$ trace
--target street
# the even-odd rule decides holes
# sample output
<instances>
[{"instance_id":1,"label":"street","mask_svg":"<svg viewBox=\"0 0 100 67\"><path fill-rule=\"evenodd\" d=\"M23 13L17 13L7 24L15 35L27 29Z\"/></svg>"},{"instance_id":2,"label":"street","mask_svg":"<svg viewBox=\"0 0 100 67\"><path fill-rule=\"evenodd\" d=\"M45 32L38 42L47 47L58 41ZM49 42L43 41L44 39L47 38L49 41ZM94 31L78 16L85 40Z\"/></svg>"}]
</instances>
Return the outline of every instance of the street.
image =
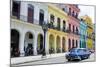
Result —
<instances>
[{"instance_id":1,"label":"street","mask_svg":"<svg viewBox=\"0 0 100 67\"><path fill-rule=\"evenodd\" d=\"M69 62L65 59L65 57L63 56L62 57L50 58L49 59L39 60L39 61L27 62L28 63L16 64L16 65L11 65L12 67L14 67L14 66L24 66L27 65L27 66L30 66L31 65L57 64L60 63L61 64L61 63L73 63L73 62ZM90 58L78 62L85 62L85 61L95 61L95 54L92 54L90 55ZM75 62L74 63L75 63Z\"/></svg>"}]
</instances>

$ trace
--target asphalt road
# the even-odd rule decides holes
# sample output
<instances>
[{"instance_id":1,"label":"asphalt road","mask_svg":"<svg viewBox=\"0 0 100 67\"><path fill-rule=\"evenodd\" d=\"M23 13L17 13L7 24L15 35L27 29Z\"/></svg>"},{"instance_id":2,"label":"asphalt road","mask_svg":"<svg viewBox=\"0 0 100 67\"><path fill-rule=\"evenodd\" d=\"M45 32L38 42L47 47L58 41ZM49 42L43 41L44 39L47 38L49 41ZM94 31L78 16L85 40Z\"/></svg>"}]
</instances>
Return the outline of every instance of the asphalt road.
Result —
<instances>
[{"instance_id":1,"label":"asphalt road","mask_svg":"<svg viewBox=\"0 0 100 67\"><path fill-rule=\"evenodd\" d=\"M37 61L29 62L15 65L11 65L12 67L21 66L26 66L35 65L39 65L52 64L57 64L61 63L59 64L63 63L64 64L68 63L72 63L74 62L68 62L65 58L64 56L61 57L51 58ZM91 54L90 58L88 59L83 60L81 61L77 61L80 62L91 61L95 61L95 54ZM75 64L76 61L74 61Z\"/></svg>"}]
</instances>

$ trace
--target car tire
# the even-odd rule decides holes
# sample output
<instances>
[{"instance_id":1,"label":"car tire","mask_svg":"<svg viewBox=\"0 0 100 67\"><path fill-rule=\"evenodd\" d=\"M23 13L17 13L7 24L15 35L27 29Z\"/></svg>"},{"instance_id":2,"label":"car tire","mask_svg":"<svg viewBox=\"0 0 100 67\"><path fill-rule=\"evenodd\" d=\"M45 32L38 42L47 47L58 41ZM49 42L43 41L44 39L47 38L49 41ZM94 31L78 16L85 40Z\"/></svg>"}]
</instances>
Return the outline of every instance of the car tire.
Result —
<instances>
[{"instance_id":1,"label":"car tire","mask_svg":"<svg viewBox=\"0 0 100 67\"><path fill-rule=\"evenodd\" d=\"M71 61L71 59L68 59L68 61Z\"/></svg>"}]
</instances>

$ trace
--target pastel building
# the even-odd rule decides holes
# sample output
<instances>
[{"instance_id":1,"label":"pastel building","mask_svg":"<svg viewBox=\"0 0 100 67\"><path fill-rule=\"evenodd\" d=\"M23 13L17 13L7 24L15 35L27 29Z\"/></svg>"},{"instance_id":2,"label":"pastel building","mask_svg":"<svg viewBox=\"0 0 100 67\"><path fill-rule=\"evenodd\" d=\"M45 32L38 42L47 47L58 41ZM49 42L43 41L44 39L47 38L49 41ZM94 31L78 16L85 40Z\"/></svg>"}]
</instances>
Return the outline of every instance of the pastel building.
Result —
<instances>
[{"instance_id":1,"label":"pastel building","mask_svg":"<svg viewBox=\"0 0 100 67\"><path fill-rule=\"evenodd\" d=\"M47 44L49 45L49 53L61 53L67 51L68 51L67 38L67 30L66 32L68 25L68 17L66 13L60 9L54 4L48 4L48 12L49 16L48 14L49 18L48 20L49 22L49 29L47 33L48 35L48 43ZM50 50L52 50L53 49L55 51L51 52Z\"/></svg>"},{"instance_id":2,"label":"pastel building","mask_svg":"<svg viewBox=\"0 0 100 67\"><path fill-rule=\"evenodd\" d=\"M80 35L79 34L80 20L79 21L78 17L80 10L78 7L78 5L68 4L67 3L66 7L68 10L68 32L69 30L68 39L68 43L69 49L76 47L79 47Z\"/></svg>"},{"instance_id":3,"label":"pastel building","mask_svg":"<svg viewBox=\"0 0 100 67\"><path fill-rule=\"evenodd\" d=\"M48 7L43 4L31 2L19 1L12 1L11 4L11 57L27 56L32 56L41 54L41 51L43 47L44 39L43 37L44 35L41 25L43 25L44 22L47 23L48 15ZM28 48L32 49L30 50L32 51L28 52ZM47 40L46 37L45 40ZM48 49L46 48L45 48L46 50Z\"/></svg>"},{"instance_id":4,"label":"pastel building","mask_svg":"<svg viewBox=\"0 0 100 67\"><path fill-rule=\"evenodd\" d=\"M86 44L88 49L93 49L93 24L91 18L89 16L85 15L84 17L83 15L83 20L84 18L86 25L87 23L87 37Z\"/></svg>"},{"instance_id":5,"label":"pastel building","mask_svg":"<svg viewBox=\"0 0 100 67\"><path fill-rule=\"evenodd\" d=\"M86 42L86 38L87 40L86 36L87 38L87 25L83 19L80 19L80 48L86 48L87 47Z\"/></svg>"}]
</instances>

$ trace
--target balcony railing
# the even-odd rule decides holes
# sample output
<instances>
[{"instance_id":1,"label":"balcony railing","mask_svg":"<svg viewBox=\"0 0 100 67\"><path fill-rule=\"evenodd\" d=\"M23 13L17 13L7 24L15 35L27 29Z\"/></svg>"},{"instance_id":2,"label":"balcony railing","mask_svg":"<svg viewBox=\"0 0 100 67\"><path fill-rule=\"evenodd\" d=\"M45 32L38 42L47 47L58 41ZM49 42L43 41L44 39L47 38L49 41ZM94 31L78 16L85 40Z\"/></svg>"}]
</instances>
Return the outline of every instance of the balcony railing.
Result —
<instances>
[{"instance_id":1,"label":"balcony railing","mask_svg":"<svg viewBox=\"0 0 100 67\"><path fill-rule=\"evenodd\" d=\"M87 36L87 38L92 39L92 36Z\"/></svg>"},{"instance_id":2,"label":"balcony railing","mask_svg":"<svg viewBox=\"0 0 100 67\"><path fill-rule=\"evenodd\" d=\"M88 25L89 28L92 29L94 29L92 27Z\"/></svg>"},{"instance_id":3,"label":"balcony railing","mask_svg":"<svg viewBox=\"0 0 100 67\"><path fill-rule=\"evenodd\" d=\"M42 22L38 20L33 18L34 17L30 17L23 15L19 15L19 14L15 12L14 11L11 15L13 19L16 19L26 22L33 24L35 23L33 22L39 23L37 24L41 26L41 24L42 26L45 21Z\"/></svg>"}]
</instances>

